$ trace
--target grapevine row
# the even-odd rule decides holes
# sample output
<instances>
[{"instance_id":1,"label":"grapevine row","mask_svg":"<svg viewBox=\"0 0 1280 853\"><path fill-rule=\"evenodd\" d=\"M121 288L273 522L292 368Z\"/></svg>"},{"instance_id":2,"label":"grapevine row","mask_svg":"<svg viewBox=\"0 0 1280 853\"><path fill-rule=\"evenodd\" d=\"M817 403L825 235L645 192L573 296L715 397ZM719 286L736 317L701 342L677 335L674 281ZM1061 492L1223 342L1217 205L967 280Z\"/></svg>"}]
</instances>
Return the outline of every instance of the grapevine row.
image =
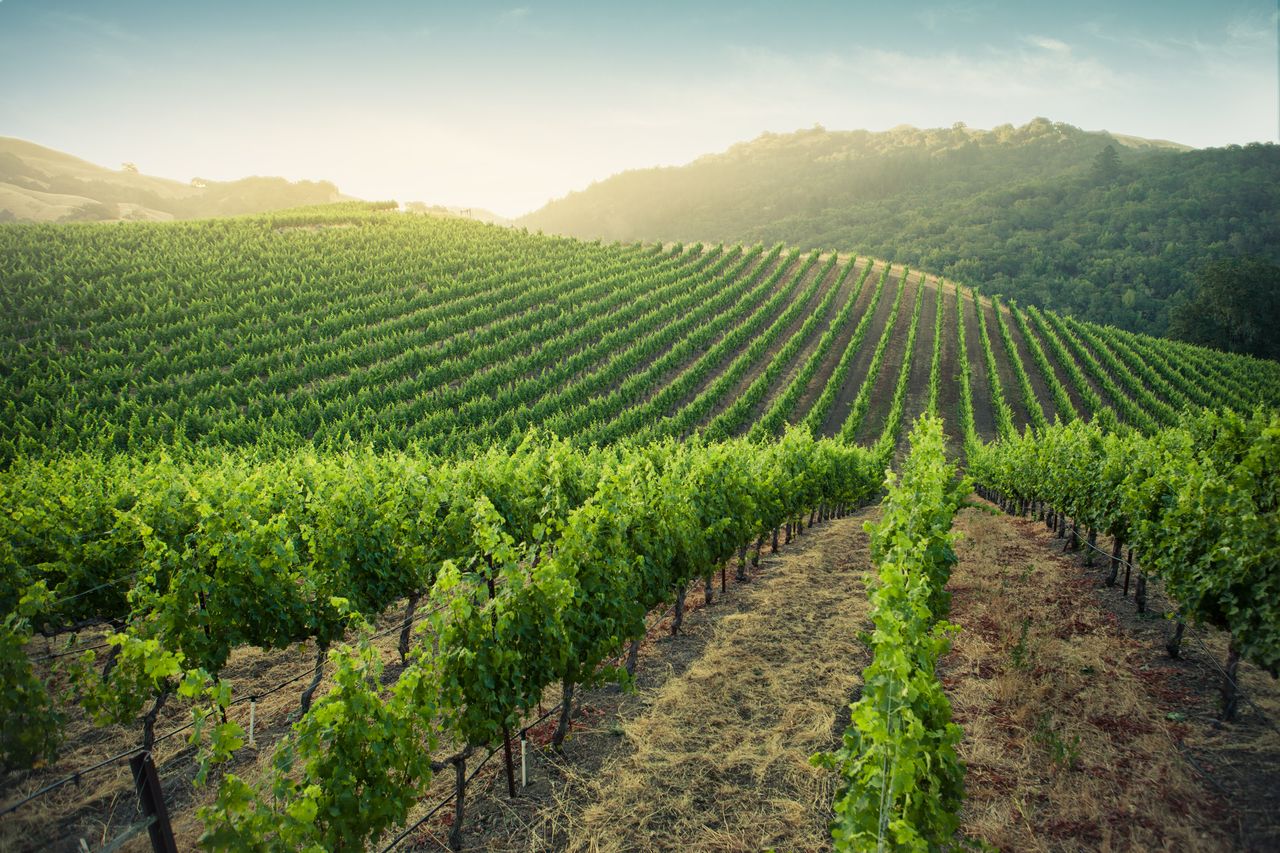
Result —
<instances>
[{"instance_id":1,"label":"grapevine row","mask_svg":"<svg viewBox=\"0 0 1280 853\"><path fill-rule=\"evenodd\" d=\"M884 292L885 286L892 269L891 265L884 265L867 307L821 394L806 416L803 422L809 429L816 432L821 429L840 389L847 379L853 361L860 349ZM868 271L873 266L869 262Z\"/></svg>"},{"instance_id":2,"label":"grapevine row","mask_svg":"<svg viewBox=\"0 0 1280 853\"><path fill-rule=\"evenodd\" d=\"M823 334L814 350L782 394L778 396L752 428L751 435L757 437L767 434L780 434L825 358L829 353L842 329L847 328L873 266L867 261L844 305ZM849 263L842 272L837 289L856 265L856 258L850 258Z\"/></svg>"},{"instance_id":3,"label":"grapevine row","mask_svg":"<svg viewBox=\"0 0 1280 853\"><path fill-rule=\"evenodd\" d=\"M1179 424L1147 436L1134 432L1107 432L1096 423L1073 423L999 441L985 448L970 465L977 481L1021 511L1038 509L1066 537L1066 518L1073 519L1068 541L1078 547L1080 526L1088 530L1090 545L1099 533L1113 537L1110 583L1115 583L1123 544L1129 545L1141 569L1137 596L1140 608L1145 607L1147 574L1158 576L1178 606L1178 618L1207 624L1231 633L1229 671L1241 657L1276 675L1280 666L1280 576L1274 556L1280 548L1280 414L1262 408L1249 416L1226 411L1184 415ZM1224 685L1227 717L1234 711L1234 678ZM1168 650L1176 656L1181 633L1179 628Z\"/></svg>"},{"instance_id":4,"label":"grapevine row","mask_svg":"<svg viewBox=\"0 0 1280 853\"><path fill-rule=\"evenodd\" d=\"M87 488L69 496L86 504L83 529L19 530L13 561L51 552L64 532L81 545L58 566L41 563L40 578L28 576L21 615L5 623L4 665L11 668L41 617L38 603L95 557L135 576L124 627L110 642L120 651L104 674L95 667L78 681L85 710L103 722L133 719L154 699L209 697L224 709L232 694L216 685L220 669L236 646L279 648L309 637L328 645L405 597L428 610L424 639L388 695L376 688L377 657L363 643L332 650L336 688L316 702L281 748L265 779L253 786L228 773L206 818L206 843L216 848L263 844L292 849L314 843L329 849L372 838L403 820L431 778L430 750L443 741L473 748L500 741L552 683L562 683L565 695L598 677L599 665L643 629L645 612L674 599L679 623L685 585L743 553L786 524L860 502L876 488L880 474L867 452L791 431L775 444L665 442L587 454L561 442L530 439L511 455L494 451L448 464L397 453L298 454L281 460L237 459L122 463L71 456L44 466L48 479L27 472L20 494L36 507L78 475L85 487L110 473L105 496ZM57 740L56 717L31 726L32 704L10 694L3 701L4 731L45 737L5 746L7 766L49 757ZM232 722L206 728L216 761L234 751L243 735ZM331 808L357 790L378 791L377 809ZM104 516L116 516L112 533L89 530ZM92 652L72 666L94 665Z\"/></svg>"},{"instance_id":5,"label":"grapevine row","mask_svg":"<svg viewBox=\"0 0 1280 853\"><path fill-rule=\"evenodd\" d=\"M838 434L843 440L851 441L861 425L870 407L870 397L881 367L899 315L902 299L907 287L909 271L905 269L899 280L896 294L883 330L873 353L872 358L849 413L843 423Z\"/></svg>"},{"instance_id":6,"label":"grapevine row","mask_svg":"<svg viewBox=\"0 0 1280 853\"><path fill-rule=\"evenodd\" d=\"M998 297L993 297L992 302L998 330L1007 359L1011 365L1018 383L1022 398L1031 426L1038 429L1048 426L1043 409L1035 392L1005 319L1001 304Z\"/></svg>"},{"instance_id":7,"label":"grapevine row","mask_svg":"<svg viewBox=\"0 0 1280 853\"><path fill-rule=\"evenodd\" d=\"M814 762L839 773L832 835L836 851L940 849L950 844L959 825L964 770L956 751L963 732L951 719L951 709L936 670L939 661L949 648L954 626L945 621L951 600L945 586L955 561L951 522L968 489L946 458L941 420L926 417L918 421L910 437L911 448L899 478L889 475L881 520L870 527L872 559L878 572L867 582L874 631L869 635L873 661L863 670L861 695L850 707L851 719L839 751L814 756Z\"/></svg>"},{"instance_id":8,"label":"grapevine row","mask_svg":"<svg viewBox=\"0 0 1280 853\"><path fill-rule=\"evenodd\" d=\"M984 308L976 293L972 290L970 294L978 321L978 333L984 360L996 426L997 436L1001 437L1009 435L1015 431L1012 409L1005 398L1002 384L987 328Z\"/></svg>"},{"instance_id":9,"label":"grapevine row","mask_svg":"<svg viewBox=\"0 0 1280 853\"><path fill-rule=\"evenodd\" d=\"M1010 303L1010 310L1021 335L1026 344L1037 367L1053 398L1056 411L1056 419L1066 422L1073 420L1078 416L1066 390L1048 359L1039 340L1032 332L1023 313L1016 304Z\"/></svg>"}]
</instances>

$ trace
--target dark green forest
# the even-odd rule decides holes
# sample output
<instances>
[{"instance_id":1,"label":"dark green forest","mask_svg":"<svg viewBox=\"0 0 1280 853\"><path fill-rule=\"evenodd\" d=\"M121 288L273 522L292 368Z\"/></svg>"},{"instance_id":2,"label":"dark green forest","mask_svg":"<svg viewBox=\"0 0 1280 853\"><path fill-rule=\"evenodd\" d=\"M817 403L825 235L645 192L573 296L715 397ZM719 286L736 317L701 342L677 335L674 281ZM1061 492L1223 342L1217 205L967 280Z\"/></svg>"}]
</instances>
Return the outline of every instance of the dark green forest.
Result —
<instances>
[{"instance_id":1,"label":"dark green forest","mask_svg":"<svg viewBox=\"0 0 1280 853\"><path fill-rule=\"evenodd\" d=\"M684 166L625 172L553 203L519 221L531 228L589 238L622 239L781 241L804 248L840 248L908 264L1020 301L1141 332L1168 335L1171 320L1196 298L1197 275L1209 265L1223 261L1280 262L1280 147L1270 143L1196 151L1171 143L1087 131L1039 118L1028 124L975 131L960 124L948 129L830 132L819 127L790 134L768 134ZM1227 340L1201 341L1225 348Z\"/></svg>"}]
</instances>

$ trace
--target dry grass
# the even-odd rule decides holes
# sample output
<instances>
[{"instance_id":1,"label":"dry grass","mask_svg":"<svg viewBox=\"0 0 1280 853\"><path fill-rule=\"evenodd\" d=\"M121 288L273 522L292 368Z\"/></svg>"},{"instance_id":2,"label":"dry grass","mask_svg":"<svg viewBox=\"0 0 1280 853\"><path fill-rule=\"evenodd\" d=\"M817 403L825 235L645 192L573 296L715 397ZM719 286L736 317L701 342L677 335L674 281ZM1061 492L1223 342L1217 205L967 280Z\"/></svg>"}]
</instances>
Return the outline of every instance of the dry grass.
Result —
<instances>
[{"instance_id":1,"label":"dry grass","mask_svg":"<svg viewBox=\"0 0 1280 853\"><path fill-rule=\"evenodd\" d=\"M1162 619L1134 619L1131 605L1073 560L1057 555L1041 525L968 509L958 516L960 562L952 578L953 618L962 628L940 671L965 735L961 752L968 766L963 832L1009 850L1171 850L1274 849L1280 828L1280 736L1244 705L1239 724L1215 725L1215 674L1199 646L1188 641L1188 661L1169 661L1161 650ZM507 801L499 753L468 788L467 849L543 851L830 849L827 827L835 778L808 765L808 755L835 745L869 654L857 637L868 625L862 576L869 567L863 523L875 509L811 530L777 556L766 557L752 580L704 609L700 592L689 592L690 613L680 636L667 638L664 623L642 650L635 694L606 687L586 692L564 755L530 749L530 786L517 801ZM0 823L0 850L75 850L81 837L96 848L136 818L127 764L69 787ZM190 751L176 738L160 746L158 761L181 849L191 849L200 831L193 808L213 792L192 790ZM8 797L137 742L136 726L99 730L79 721L72 726L72 747L58 765L9 786ZM311 666L314 653L306 646L286 652L238 650L228 671L240 689L267 687ZM306 679L258 703L259 751L245 749L232 764L235 772L254 779L289 722ZM1280 719L1280 686L1250 667L1241 666L1243 688L1274 719ZM442 850L452 811L447 808L413 835L405 849ZM451 775L441 774L421 811L451 791ZM184 709L167 707L157 732L185 722ZM555 717L530 734L535 745L547 742ZM1207 634L1208 654L1221 657L1223 638ZM377 643L393 661L395 633ZM1159 589L1152 589L1154 609L1162 608ZM147 849L144 838L126 849Z\"/></svg>"},{"instance_id":2,"label":"dry grass","mask_svg":"<svg viewBox=\"0 0 1280 853\"><path fill-rule=\"evenodd\" d=\"M1148 587L1149 608L1146 614L1138 614L1132 598L1124 592L1122 581L1112 588L1105 585L1106 559L1096 558L1091 569L1082 554L1068 557L1085 586L1093 586L1091 600L1134 641L1138 672L1187 765L1204 787L1216 796L1222 811L1220 826L1238 849L1264 851L1280 850L1280 692L1280 682L1253 665L1242 661L1236 677L1242 693L1238 717L1231 723L1220 722L1221 667L1227 656L1227 633L1204 627L1189 627L1178 660L1167 656L1164 646L1173 633L1173 623L1165 616L1177 610L1158 579L1152 578ZM1013 519L1014 528L1040 548L1061 551L1062 544L1037 523ZM1111 541L1098 542L1105 552L1111 550Z\"/></svg>"},{"instance_id":3,"label":"dry grass","mask_svg":"<svg viewBox=\"0 0 1280 853\"><path fill-rule=\"evenodd\" d=\"M1070 561L1057 556L1024 529L1032 524L968 509L957 518L957 528L965 533L951 585L954 595L952 619L963 626L942 673L957 719L966 730L961 751L968 768L963 831L1009 850L1230 850L1231 838L1223 831L1221 808L1179 754L1174 727L1153 698L1143 661L1149 652L1121 631L1115 617L1096 604L1091 582Z\"/></svg>"},{"instance_id":4,"label":"dry grass","mask_svg":"<svg viewBox=\"0 0 1280 853\"><path fill-rule=\"evenodd\" d=\"M0 820L0 851L79 851L82 838L93 850L107 843L141 818L127 759L84 777L80 784L69 784ZM229 771L254 780L269 766L272 749L296 719L300 696L310 680L310 674L255 703L257 749L247 747L239 751L231 762L218 768L204 788L195 788L192 783L197 767L194 748L186 745L186 732L156 744L155 758L179 849L193 849L203 829L195 810L213 799L221 773ZM141 724L96 727L74 708L66 729L66 744L55 763L38 771L10 774L4 781L0 802L14 801L50 782L140 744L142 737ZM232 684L237 698L268 689L313 667L315 659L315 645L307 641L280 652L241 647L234 651L222 675ZM163 709L155 727L158 738L190 722L189 705L172 697ZM398 671L397 631L375 642L388 666L388 677ZM247 703L232 707L228 717L248 729L250 711ZM403 617L402 609L391 609L378 621L380 630L390 627ZM145 833L122 846L125 851L150 850ZM102 639L97 632L80 636L79 647L91 646ZM328 690L332 682L327 676L321 682L317 698ZM58 645L33 649L37 655L60 650Z\"/></svg>"},{"instance_id":5,"label":"dry grass","mask_svg":"<svg viewBox=\"0 0 1280 853\"><path fill-rule=\"evenodd\" d=\"M832 747L845 722L836 722L856 687L868 654L856 637L866 626L867 609L862 576L869 566L862 523L874 511L814 528L777 558L765 558L761 574L726 606L733 611L712 616L704 647L683 672L669 676L637 696L637 713L599 722L617 736L598 770L569 763L557 765L558 781L539 814L525 819L528 831L521 844L503 845L491 837L484 846L510 849L746 851L774 846L787 850L826 850L834 777L809 765L809 754ZM641 666L664 668L661 647Z\"/></svg>"}]
</instances>

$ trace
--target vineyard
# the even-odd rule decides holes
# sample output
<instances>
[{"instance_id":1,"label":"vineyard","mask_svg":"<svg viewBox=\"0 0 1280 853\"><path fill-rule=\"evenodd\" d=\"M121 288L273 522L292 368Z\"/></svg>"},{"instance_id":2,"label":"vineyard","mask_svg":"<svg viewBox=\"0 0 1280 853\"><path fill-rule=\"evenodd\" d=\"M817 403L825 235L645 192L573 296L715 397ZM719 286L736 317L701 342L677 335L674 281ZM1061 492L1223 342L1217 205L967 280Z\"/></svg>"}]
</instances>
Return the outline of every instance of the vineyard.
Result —
<instances>
[{"instance_id":1,"label":"vineyard","mask_svg":"<svg viewBox=\"0 0 1280 853\"><path fill-rule=\"evenodd\" d=\"M430 220L338 206L256 219L128 228L8 226L0 234L6 407L0 450L5 461L50 450L142 450L175 442L200 446L289 446L300 438L325 447L350 441L447 456L499 444L512 448L531 425L582 444L686 436L700 428L713 437L780 431L788 423L808 425L815 434L897 446L902 426L936 403L956 446L1007 434L1018 427L1109 414L1144 431L1173 423L1182 407L1280 403L1280 366L994 303L965 288L871 260L753 247L586 244L453 220ZM968 377L968 396L951 387L956 376Z\"/></svg>"},{"instance_id":2,"label":"vineyard","mask_svg":"<svg viewBox=\"0 0 1280 853\"><path fill-rule=\"evenodd\" d=\"M349 204L207 223L0 226L0 325L6 417L0 427L0 662L6 687L0 698L0 847L60 849L165 843L172 809L183 841L217 849L387 850L437 826L455 848L467 845L469 787L492 758L505 796L515 797L527 749L563 750L587 694L609 683L631 684L657 629L679 635L693 589L704 606L746 584L811 528L847 524L855 508L881 503L868 537L866 665L841 738L811 757L836 780L830 839L840 849L932 849L974 829L965 821L965 729L953 720L946 666L959 625L949 624L956 518L973 488L1012 517L1042 520L1071 552L1098 559L1144 614L1156 592L1170 603L1170 658L1193 630L1228 638L1220 679L1223 718L1239 717L1242 667L1273 676L1280 670L1280 365L1060 317L874 259L775 247L587 243L454 219L404 216L382 206ZM136 795L143 809L136 822L112 818L116 803Z\"/></svg>"}]
</instances>

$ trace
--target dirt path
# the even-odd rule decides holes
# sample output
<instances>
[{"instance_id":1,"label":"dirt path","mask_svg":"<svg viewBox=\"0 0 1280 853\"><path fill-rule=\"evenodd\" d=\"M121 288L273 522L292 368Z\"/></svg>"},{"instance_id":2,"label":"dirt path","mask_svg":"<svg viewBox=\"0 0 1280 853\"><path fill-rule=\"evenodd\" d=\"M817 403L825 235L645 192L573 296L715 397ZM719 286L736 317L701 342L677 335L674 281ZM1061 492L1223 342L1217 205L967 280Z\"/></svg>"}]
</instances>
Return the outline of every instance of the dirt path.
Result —
<instances>
[{"instance_id":1,"label":"dirt path","mask_svg":"<svg viewBox=\"0 0 1280 853\"><path fill-rule=\"evenodd\" d=\"M865 535L857 517L833 523L810 534L796 554L787 554L743 600L743 613L721 618L705 652L686 674L657 690L647 714L622 726L632 752L610 765L591 787L592 803L586 810L573 848L585 849L757 850L776 845L792 850L826 848L830 778L808 764L808 755L834 744L837 715L858 682L866 654L857 639L867 616L862 574L869 568Z\"/></svg>"},{"instance_id":2,"label":"dirt path","mask_svg":"<svg viewBox=\"0 0 1280 853\"><path fill-rule=\"evenodd\" d=\"M875 288L877 270L874 266L871 272L863 283L857 302L847 324L839 333L797 404L789 421L794 424L803 421L828 383L856 330L857 326L868 307ZM856 279L860 277L866 261L859 261L859 267L849 276Z\"/></svg>"},{"instance_id":3,"label":"dirt path","mask_svg":"<svg viewBox=\"0 0 1280 853\"><path fill-rule=\"evenodd\" d=\"M974 308L974 301L967 293L959 297L964 313L966 350L970 371L970 382L975 428L981 439L988 441L995 438L995 426L990 387L979 334L977 314Z\"/></svg>"},{"instance_id":4,"label":"dirt path","mask_svg":"<svg viewBox=\"0 0 1280 853\"><path fill-rule=\"evenodd\" d=\"M807 763L812 752L834 748L847 718L846 706L869 656L857 637L868 625L863 575L870 565L863 522L879 514L874 508L813 528L774 557L766 556L752 581L691 615L681 636L651 643L641 655L638 692L623 696L606 689L592 692L562 760L539 750L526 797L537 801L507 807L500 790L486 794L481 834L469 834L468 849L621 851L625 850L756 851L772 846L787 850L827 850L833 777Z\"/></svg>"},{"instance_id":5,"label":"dirt path","mask_svg":"<svg viewBox=\"0 0 1280 853\"><path fill-rule=\"evenodd\" d=\"M1138 614L1131 592L1136 592L1136 576L1130 578L1135 588L1127 590L1122 569L1114 586L1107 586L1107 560L1095 554L1091 562L1086 548L1059 558L1070 565L1086 585L1093 587L1093 601L1136 642L1140 673L1172 725L1170 729L1191 770L1223 802L1224 830L1232 835L1236 850L1280 851L1280 682L1247 661L1241 661L1236 677L1242 696L1237 718L1227 725L1220 721L1221 668L1227 656L1228 634L1203 626L1188 626L1178 659L1169 656L1165 648L1174 626L1164 615L1177 610L1158 578L1149 578L1147 612ZM1050 552L1060 552L1063 544L1040 524L1014 520L1029 535ZM1098 547L1109 553L1113 542L1100 536Z\"/></svg>"},{"instance_id":6,"label":"dirt path","mask_svg":"<svg viewBox=\"0 0 1280 853\"><path fill-rule=\"evenodd\" d=\"M1275 849L1274 784L1280 739L1272 738L1264 752L1260 733L1241 726L1225 736L1207 713L1197 720L1189 709L1213 700L1213 690L1160 663L1162 646L1116 615L1094 577L1055 550L1052 539L1038 522L1008 517L984 503L958 515L955 528L964 534L956 549L960 559L949 586L953 593L951 620L962 628L940 670L957 720L966 731L960 752L968 767L963 830L1007 850L1194 850ZM1226 789L1219 780L1211 784L1185 757L1188 745L1201 748L1200 766L1222 768L1225 752L1195 730L1237 742L1236 760L1251 749L1252 773L1236 773L1254 788L1253 800L1271 798L1271 829L1258 828L1259 811L1218 793ZM1253 837L1240 830L1246 818L1254 823Z\"/></svg>"},{"instance_id":7,"label":"dirt path","mask_svg":"<svg viewBox=\"0 0 1280 853\"><path fill-rule=\"evenodd\" d=\"M854 401L867 374L877 344L892 311L892 307L899 287L910 288L902 279L902 268L890 272L879 303L862 340L857 354L851 362L843 384L837 394L818 432L823 436L832 436L839 432L850 412ZM903 313L909 313L908 294L904 292L896 322L901 325Z\"/></svg>"}]
</instances>

